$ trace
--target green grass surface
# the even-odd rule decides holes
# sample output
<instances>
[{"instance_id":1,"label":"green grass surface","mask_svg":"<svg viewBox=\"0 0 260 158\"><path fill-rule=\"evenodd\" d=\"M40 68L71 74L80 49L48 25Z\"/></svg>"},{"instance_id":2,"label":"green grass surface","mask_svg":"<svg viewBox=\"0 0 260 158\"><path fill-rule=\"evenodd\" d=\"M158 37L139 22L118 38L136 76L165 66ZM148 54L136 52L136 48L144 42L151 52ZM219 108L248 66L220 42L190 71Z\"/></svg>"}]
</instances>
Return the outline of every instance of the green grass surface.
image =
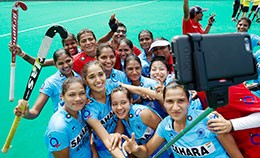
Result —
<instances>
[{"instance_id":1,"label":"green grass surface","mask_svg":"<svg viewBox=\"0 0 260 158\"><path fill-rule=\"evenodd\" d=\"M36 57L42 40L47 29L54 24L61 24L70 32L77 34L82 28L89 28L93 30L98 38L99 38L109 31L108 20L112 13L116 13L116 17L127 26L128 33L128 37L135 45L139 47L137 36L141 30L147 29L153 32L154 37L163 36L170 40L175 35L181 35L182 31L181 27L183 13L182 9L183 1L180 0L176 1L91 1L87 2L77 1L69 1L59 2L53 1L25 2L28 7L28 11L19 10L18 43L24 51L32 56ZM13 110L17 103L18 99L22 98L24 93L27 81L28 81L32 66L24 61L18 55L16 61L15 98L15 102L9 102L9 87L11 54L8 49L8 44L11 38L10 34L11 30L11 9L13 2L0 2L0 46L1 50L0 59L2 59L1 64L1 107L0 114L1 118L0 143L1 149L4 144L14 118ZM28 120L22 119L12 142L12 147L7 154L0 153L1 158L27 157L28 158L32 157L43 158L47 157L47 149L43 141L43 137L48 121L52 114L51 100L49 101L38 118L34 120ZM190 6L197 4L205 8L209 8L209 11L205 13L203 21L201 21L202 26L205 27L210 13L216 13L216 22L211 29L210 33L219 33L236 32L235 23L231 22L232 6L233 0L217 1L196 0L190 2ZM31 107L39 95L39 89L45 79L57 71L54 67L44 67L39 77L29 101ZM56 35L50 49L47 58L52 58L52 55L55 50L62 47L59 35ZM253 22L251 27L250 32L260 35L260 29L259 24Z\"/></svg>"}]
</instances>

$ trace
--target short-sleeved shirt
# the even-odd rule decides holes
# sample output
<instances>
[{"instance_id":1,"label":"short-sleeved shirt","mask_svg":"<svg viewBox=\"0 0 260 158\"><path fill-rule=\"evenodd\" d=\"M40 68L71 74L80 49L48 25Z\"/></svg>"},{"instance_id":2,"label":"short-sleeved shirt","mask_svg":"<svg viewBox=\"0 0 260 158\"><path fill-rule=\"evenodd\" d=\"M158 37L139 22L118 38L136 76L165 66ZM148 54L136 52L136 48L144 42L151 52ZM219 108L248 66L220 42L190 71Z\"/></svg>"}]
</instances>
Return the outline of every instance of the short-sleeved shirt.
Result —
<instances>
[{"instance_id":1,"label":"short-sleeved shirt","mask_svg":"<svg viewBox=\"0 0 260 158\"><path fill-rule=\"evenodd\" d=\"M89 98L91 100L89 104L84 108L83 109L83 116L84 120L93 119L98 119L107 131L109 133L114 133L114 132L116 125L118 119L112 110L110 103L109 96L111 92L113 89L114 88L119 86L119 82L117 81L106 80L106 104L101 103L89 96L91 89L88 89L87 92L87 98ZM93 130L94 137L94 141L98 152L104 150L102 151L107 150L107 149L101 140Z\"/></svg>"},{"instance_id":2,"label":"short-sleeved shirt","mask_svg":"<svg viewBox=\"0 0 260 158\"><path fill-rule=\"evenodd\" d=\"M110 79L113 81L118 81L122 83L127 83L127 79L126 75L123 71L117 70L113 68L112 71L112 72L109 78Z\"/></svg>"},{"instance_id":3,"label":"short-sleeved shirt","mask_svg":"<svg viewBox=\"0 0 260 158\"><path fill-rule=\"evenodd\" d=\"M58 111L54 113L50 120L46 131L44 136L44 140L46 145L48 149L48 156L49 158L53 158L53 156L52 152L56 151L60 151L68 147L69 147L69 153L70 157L91 157L92 153L90 149L90 142L89 129L83 118L82 119L81 111L79 111L79 118L77 119L73 118L70 114L61 107L59 107Z\"/></svg>"},{"instance_id":4,"label":"short-sleeved shirt","mask_svg":"<svg viewBox=\"0 0 260 158\"><path fill-rule=\"evenodd\" d=\"M45 80L43 84L40 89L40 92L47 95L51 98L53 107L53 111L56 112L58 109L58 105L62 100L60 99L60 95L62 91L62 86L63 82L67 79L60 71L57 71L57 72ZM73 70L72 72L75 78L76 77L81 78L81 76L75 72Z\"/></svg>"},{"instance_id":5,"label":"short-sleeved shirt","mask_svg":"<svg viewBox=\"0 0 260 158\"><path fill-rule=\"evenodd\" d=\"M176 142L172 145L171 146L170 148L173 153L175 158L205 157L224 158L229 157L220 143L216 137L218 135L211 132L211 131L207 129L207 122L210 118L214 118L216 116L212 114L209 114L208 116L201 121L190 130ZM174 130L173 126L173 122L174 120L169 116L167 116L167 117L163 119L156 129L156 133L161 137L165 139L166 139L167 142L171 141L178 133ZM204 111L196 110L188 110L188 112L186 120L186 126L188 125L202 113Z\"/></svg>"},{"instance_id":6,"label":"short-sleeved shirt","mask_svg":"<svg viewBox=\"0 0 260 158\"><path fill-rule=\"evenodd\" d=\"M195 21L189 18L188 21L185 21L183 17L183 20L182 27L183 33L184 35L188 33L198 33L203 34L204 32L202 27L200 23L199 22L195 22Z\"/></svg>"},{"instance_id":7,"label":"short-sleeved shirt","mask_svg":"<svg viewBox=\"0 0 260 158\"><path fill-rule=\"evenodd\" d=\"M129 135L131 135L131 133L135 133L135 140L139 146L147 143L151 138L154 134L155 131L151 128L143 123L141 116L142 111L146 109L150 109L151 110L160 117L158 113L149 107L138 104L132 104L131 107L129 114L129 123L125 120L123 119L122 121ZM166 151L164 154L160 156L160 158L164 158L169 157L168 153ZM151 157L156 153L162 148L164 144L163 144L153 153Z\"/></svg>"},{"instance_id":8,"label":"short-sleeved shirt","mask_svg":"<svg viewBox=\"0 0 260 158\"><path fill-rule=\"evenodd\" d=\"M73 55L74 62L73 66L73 70L82 76L82 71L86 63L95 59L90 57L84 52L83 52L78 54L74 56Z\"/></svg>"},{"instance_id":9,"label":"short-sleeved shirt","mask_svg":"<svg viewBox=\"0 0 260 158\"><path fill-rule=\"evenodd\" d=\"M138 57L140 58L142 66L142 74L146 77L148 77L150 74L150 68L151 62L148 62L146 53L143 51ZM153 57L154 57L153 53L152 56Z\"/></svg>"}]
</instances>

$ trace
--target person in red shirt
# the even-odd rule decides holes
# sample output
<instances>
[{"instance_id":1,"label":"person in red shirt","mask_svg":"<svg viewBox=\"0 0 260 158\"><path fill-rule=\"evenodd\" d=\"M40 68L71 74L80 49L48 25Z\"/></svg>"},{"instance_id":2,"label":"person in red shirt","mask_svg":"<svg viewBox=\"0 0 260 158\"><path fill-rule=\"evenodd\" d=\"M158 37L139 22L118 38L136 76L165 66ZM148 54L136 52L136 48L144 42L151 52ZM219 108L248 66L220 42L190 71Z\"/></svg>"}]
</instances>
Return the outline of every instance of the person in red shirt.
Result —
<instances>
[{"instance_id":1,"label":"person in red shirt","mask_svg":"<svg viewBox=\"0 0 260 158\"><path fill-rule=\"evenodd\" d=\"M219 117L208 121L208 128L214 133L220 134L227 133L231 132L241 152L245 158L252 158L259 157L260 153L260 99L255 95L243 84L239 84L234 86L229 87L229 104L225 106L217 108L216 111L219 113L214 113Z\"/></svg>"},{"instance_id":2,"label":"person in red shirt","mask_svg":"<svg viewBox=\"0 0 260 158\"><path fill-rule=\"evenodd\" d=\"M188 33L196 33L205 34L209 33L211 27L215 20L215 15L217 14L211 14L211 15L208 20L208 24L204 31L199 21L201 21L203 16L203 12L207 11L209 9L202 9L200 6L196 5L189 8L189 4L188 0L184 0L183 11L184 9L184 14L182 26L183 33L184 35Z\"/></svg>"},{"instance_id":3,"label":"person in red shirt","mask_svg":"<svg viewBox=\"0 0 260 158\"><path fill-rule=\"evenodd\" d=\"M173 62L172 53L170 43L168 40L162 37L159 37L155 38L153 43L151 45L149 51L153 51L151 52L155 55L153 56L162 56L167 60L169 65L170 71L169 73L174 73Z\"/></svg>"}]
</instances>

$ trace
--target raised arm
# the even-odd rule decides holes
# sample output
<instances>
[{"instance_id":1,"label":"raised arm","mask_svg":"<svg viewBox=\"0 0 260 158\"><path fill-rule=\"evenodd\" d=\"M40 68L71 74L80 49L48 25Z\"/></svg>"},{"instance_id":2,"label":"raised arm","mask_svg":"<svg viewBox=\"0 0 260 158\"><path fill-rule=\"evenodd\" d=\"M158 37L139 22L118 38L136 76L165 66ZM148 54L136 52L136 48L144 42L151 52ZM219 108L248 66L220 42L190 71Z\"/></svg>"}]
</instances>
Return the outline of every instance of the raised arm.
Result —
<instances>
[{"instance_id":1,"label":"raised arm","mask_svg":"<svg viewBox=\"0 0 260 158\"><path fill-rule=\"evenodd\" d=\"M117 27L118 21L115 16L115 12L114 14L112 14L110 19L109 21L109 25L111 29L108 33L100 38L97 43L98 45L102 43L106 43L107 42L113 37L114 33L115 32L117 31Z\"/></svg>"},{"instance_id":2,"label":"raised arm","mask_svg":"<svg viewBox=\"0 0 260 158\"><path fill-rule=\"evenodd\" d=\"M188 0L184 0L183 8L184 14L184 20L187 21L188 21L190 16L189 11L189 1Z\"/></svg>"},{"instance_id":3,"label":"raised arm","mask_svg":"<svg viewBox=\"0 0 260 158\"><path fill-rule=\"evenodd\" d=\"M162 94L159 94L152 90L148 88L140 87L127 84L120 83L120 85L128 89L130 92L138 95L141 96L144 94L145 94L151 97L152 98L156 99L160 101L164 100L163 99L163 98Z\"/></svg>"},{"instance_id":4,"label":"raised arm","mask_svg":"<svg viewBox=\"0 0 260 158\"><path fill-rule=\"evenodd\" d=\"M23 51L22 50L20 46L19 45L15 45L9 44L9 50L11 53L14 48L16 54L21 57L26 61L32 65L34 65L35 61L35 58L30 56L30 55L27 54ZM53 59L49 59L45 60L43 67L44 66L50 66L54 65Z\"/></svg>"}]
</instances>

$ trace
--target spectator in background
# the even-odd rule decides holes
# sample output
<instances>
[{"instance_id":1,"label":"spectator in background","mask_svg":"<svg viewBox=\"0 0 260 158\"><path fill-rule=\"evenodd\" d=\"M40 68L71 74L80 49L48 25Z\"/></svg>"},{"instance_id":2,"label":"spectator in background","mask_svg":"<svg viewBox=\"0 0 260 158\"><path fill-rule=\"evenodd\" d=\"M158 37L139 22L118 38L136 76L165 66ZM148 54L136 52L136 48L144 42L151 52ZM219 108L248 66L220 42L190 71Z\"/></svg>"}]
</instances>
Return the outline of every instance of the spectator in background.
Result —
<instances>
[{"instance_id":1,"label":"spectator in background","mask_svg":"<svg viewBox=\"0 0 260 158\"><path fill-rule=\"evenodd\" d=\"M212 13L208 20L208 24L204 31L199 21L201 21L203 16L203 12L207 11L209 9L203 9L199 6L196 5L190 8L189 9L189 4L188 0L184 0L184 4L183 7L184 13L183 22L182 24L183 34L192 33L198 33L205 34L209 33L211 27L215 20L215 14Z\"/></svg>"}]
</instances>

